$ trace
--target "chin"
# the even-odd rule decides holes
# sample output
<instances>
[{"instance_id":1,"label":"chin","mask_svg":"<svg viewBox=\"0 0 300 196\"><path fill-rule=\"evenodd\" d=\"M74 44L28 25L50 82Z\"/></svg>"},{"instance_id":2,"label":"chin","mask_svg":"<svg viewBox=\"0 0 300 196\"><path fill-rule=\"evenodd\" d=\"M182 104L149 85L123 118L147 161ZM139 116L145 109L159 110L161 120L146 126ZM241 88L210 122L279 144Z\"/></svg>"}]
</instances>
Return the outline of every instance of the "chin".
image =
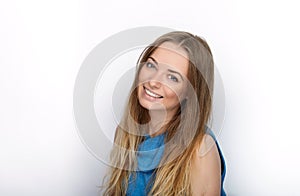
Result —
<instances>
[{"instance_id":1,"label":"chin","mask_svg":"<svg viewBox=\"0 0 300 196\"><path fill-rule=\"evenodd\" d=\"M139 100L140 105L144 108L148 110L166 110L166 108L162 105L158 103L150 103L144 100Z\"/></svg>"}]
</instances>

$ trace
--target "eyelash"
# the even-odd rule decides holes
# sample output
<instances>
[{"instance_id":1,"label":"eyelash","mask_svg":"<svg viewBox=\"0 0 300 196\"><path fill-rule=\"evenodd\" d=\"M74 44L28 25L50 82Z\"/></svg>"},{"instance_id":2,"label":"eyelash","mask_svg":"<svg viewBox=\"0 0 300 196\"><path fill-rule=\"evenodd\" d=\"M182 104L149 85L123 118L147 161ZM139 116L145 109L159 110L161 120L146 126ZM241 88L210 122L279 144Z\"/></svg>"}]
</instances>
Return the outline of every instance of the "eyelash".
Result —
<instances>
[{"instance_id":1,"label":"eyelash","mask_svg":"<svg viewBox=\"0 0 300 196\"><path fill-rule=\"evenodd\" d=\"M146 65L147 68L156 68L154 64L150 62L147 62Z\"/></svg>"},{"instance_id":2,"label":"eyelash","mask_svg":"<svg viewBox=\"0 0 300 196\"><path fill-rule=\"evenodd\" d=\"M175 82L179 82L178 78L173 75L168 75L168 79L169 79ZM156 70L156 66L152 63L150 62L146 62L146 64L145 64L147 68L155 68Z\"/></svg>"},{"instance_id":3,"label":"eyelash","mask_svg":"<svg viewBox=\"0 0 300 196\"><path fill-rule=\"evenodd\" d=\"M168 75L168 78L175 82L178 82L178 78L173 75Z\"/></svg>"}]
</instances>

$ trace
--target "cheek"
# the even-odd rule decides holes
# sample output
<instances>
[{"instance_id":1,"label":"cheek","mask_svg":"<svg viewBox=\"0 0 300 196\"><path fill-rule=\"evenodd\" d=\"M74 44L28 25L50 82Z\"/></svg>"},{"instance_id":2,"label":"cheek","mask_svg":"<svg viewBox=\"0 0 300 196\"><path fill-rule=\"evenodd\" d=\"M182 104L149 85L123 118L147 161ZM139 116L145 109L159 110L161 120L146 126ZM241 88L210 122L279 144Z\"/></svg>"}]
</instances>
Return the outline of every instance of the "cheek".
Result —
<instances>
[{"instance_id":1,"label":"cheek","mask_svg":"<svg viewBox=\"0 0 300 196\"><path fill-rule=\"evenodd\" d=\"M137 91L137 97L139 100L143 92L143 87L142 82L139 81L137 87L136 85Z\"/></svg>"},{"instance_id":2,"label":"cheek","mask_svg":"<svg viewBox=\"0 0 300 196\"><path fill-rule=\"evenodd\" d=\"M180 98L178 96L180 95L177 89L176 91L175 89L173 90L167 87L165 89L165 97L169 99L174 99L178 100Z\"/></svg>"},{"instance_id":3,"label":"cheek","mask_svg":"<svg viewBox=\"0 0 300 196\"><path fill-rule=\"evenodd\" d=\"M147 81L147 80L149 77L149 72L148 75L146 71L143 70L145 69L142 68L139 73L138 78L138 84L142 83L146 81Z\"/></svg>"},{"instance_id":4,"label":"cheek","mask_svg":"<svg viewBox=\"0 0 300 196\"><path fill-rule=\"evenodd\" d=\"M173 88L172 89L167 87L165 89L165 96L170 99L176 99L177 101L181 100L180 101L184 99L185 97L184 89L183 87Z\"/></svg>"}]
</instances>

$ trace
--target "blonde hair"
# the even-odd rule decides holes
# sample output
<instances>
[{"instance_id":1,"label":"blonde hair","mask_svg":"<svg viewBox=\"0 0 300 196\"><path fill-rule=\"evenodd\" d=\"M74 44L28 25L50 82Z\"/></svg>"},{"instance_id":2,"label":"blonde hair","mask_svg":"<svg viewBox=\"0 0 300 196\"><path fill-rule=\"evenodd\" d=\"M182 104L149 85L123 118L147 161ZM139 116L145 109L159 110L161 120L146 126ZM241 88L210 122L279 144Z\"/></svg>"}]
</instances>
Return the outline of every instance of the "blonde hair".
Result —
<instances>
[{"instance_id":1,"label":"blonde hair","mask_svg":"<svg viewBox=\"0 0 300 196\"><path fill-rule=\"evenodd\" d=\"M148 111L139 104L137 93L138 77L141 68L143 64L154 51L163 43L168 41L178 45L187 52L189 60L188 72L187 77L192 88L193 89L188 91L187 99L183 100L175 115L165 127L166 132L164 153L159 165L155 170L155 178L149 191L149 195L191 195L190 168L190 162L193 155L200 145L205 133L205 129L210 117L212 105L212 97L214 77L214 64L211 51L206 41L187 32L179 31L174 31L161 36L146 48L140 56L137 65L137 69L126 109L120 124L116 130L114 141L115 144L111 152L111 167L105 187L104 195L125 195L127 190L129 175L134 174L137 167L137 157L136 152L139 145L144 139L142 135L146 133L146 126L150 119Z\"/></svg>"}]
</instances>

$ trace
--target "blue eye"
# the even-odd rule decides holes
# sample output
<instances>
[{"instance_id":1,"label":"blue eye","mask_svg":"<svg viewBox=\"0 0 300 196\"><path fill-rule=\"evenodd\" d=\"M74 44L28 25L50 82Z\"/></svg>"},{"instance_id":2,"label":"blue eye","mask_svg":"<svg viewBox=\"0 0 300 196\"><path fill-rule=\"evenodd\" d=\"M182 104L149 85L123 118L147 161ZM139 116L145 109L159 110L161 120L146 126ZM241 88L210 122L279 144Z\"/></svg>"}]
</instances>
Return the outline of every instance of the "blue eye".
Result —
<instances>
[{"instance_id":1,"label":"blue eye","mask_svg":"<svg viewBox=\"0 0 300 196\"><path fill-rule=\"evenodd\" d=\"M153 63L147 62L146 63L146 67L151 68L155 68L155 65L151 64Z\"/></svg>"},{"instance_id":2,"label":"blue eye","mask_svg":"<svg viewBox=\"0 0 300 196\"><path fill-rule=\"evenodd\" d=\"M173 75L169 75L168 78L175 82L178 82L178 78Z\"/></svg>"}]
</instances>

